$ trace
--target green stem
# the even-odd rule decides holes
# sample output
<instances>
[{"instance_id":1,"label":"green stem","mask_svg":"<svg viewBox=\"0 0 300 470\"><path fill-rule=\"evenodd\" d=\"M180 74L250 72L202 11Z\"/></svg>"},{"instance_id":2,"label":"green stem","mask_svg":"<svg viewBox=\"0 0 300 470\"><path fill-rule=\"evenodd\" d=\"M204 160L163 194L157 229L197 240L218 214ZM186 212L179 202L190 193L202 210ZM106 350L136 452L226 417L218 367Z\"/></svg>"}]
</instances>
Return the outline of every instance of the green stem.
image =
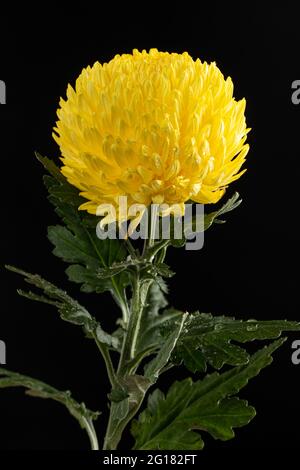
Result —
<instances>
[{"instance_id":1,"label":"green stem","mask_svg":"<svg viewBox=\"0 0 300 470\"><path fill-rule=\"evenodd\" d=\"M135 259L137 257L136 254L135 250L131 243L129 239L128 238L124 240L126 246L128 251L131 256L132 259Z\"/></svg>"},{"instance_id":2,"label":"green stem","mask_svg":"<svg viewBox=\"0 0 300 470\"><path fill-rule=\"evenodd\" d=\"M150 216L150 229L148 245L149 247L153 246L155 239L156 224L158 215L158 209L156 205L151 205L150 208L149 212Z\"/></svg>"},{"instance_id":3,"label":"green stem","mask_svg":"<svg viewBox=\"0 0 300 470\"><path fill-rule=\"evenodd\" d=\"M110 414L107 429L106 435L104 441L103 450L116 450L121 439L124 430L129 423L138 411L143 401L144 395L123 419L119 421L117 425L113 422L112 416L114 415L115 410L120 404L112 402L111 405Z\"/></svg>"},{"instance_id":4,"label":"green stem","mask_svg":"<svg viewBox=\"0 0 300 470\"><path fill-rule=\"evenodd\" d=\"M149 280L141 279L141 274L138 266L136 266L136 271L133 277L131 306L126 331L124 337L120 359L117 372L113 379L121 382L129 376L135 373L143 357L137 358L136 356L137 342L140 331L142 314L144 306L142 300L147 298L148 289L153 281ZM123 402L111 402L110 413L103 449L106 450L116 450L125 428L138 411L143 401L146 391L142 392L139 388L139 394L135 396L133 400L132 396L126 397L128 409L124 416L123 406L125 406ZM145 254L147 247L152 247L154 244L155 235L156 213L150 223L149 237L142 253L142 259ZM156 253L153 253L149 261L153 261Z\"/></svg>"},{"instance_id":5,"label":"green stem","mask_svg":"<svg viewBox=\"0 0 300 470\"><path fill-rule=\"evenodd\" d=\"M116 383L116 376L114 368L111 359L108 348L104 344L100 342L96 336L96 334L93 334L93 337L101 353L105 363L109 379L112 387L114 387Z\"/></svg>"},{"instance_id":6,"label":"green stem","mask_svg":"<svg viewBox=\"0 0 300 470\"><path fill-rule=\"evenodd\" d=\"M111 438L112 430L111 432L112 424L113 408L115 405L112 401L110 407L109 419L108 420L106 432L103 445L103 450L116 450L119 440L118 442L116 442ZM121 433L120 436L119 441L121 438Z\"/></svg>"},{"instance_id":7,"label":"green stem","mask_svg":"<svg viewBox=\"0 0 300 470\"><path fill-rule=\"evenodd\" d=\"M124 338L118 370L117 374L121 377L125 375L127 362L134 358L135 354L136 344L139 332L140 327L141 317L143 306L141 300L141 291L140 278L138 268L133 281L133 294L131 304L131 310L128 325L127 331Z\"/></svg>"},{"instance_id":8,"label":"green stem","mask_svg":"<svg viewBox=\"0 0 300 470\"><path fill-rule=\"evenodd\" d=\"M124 339L116 379L121 381L127 376L132 373L132 365L131 361L135 358L136 352L136 344L140 329L141 316L143 309L142 296L147 295L147 291L149 287L150 283L145 283L141 284L139 270L137 269L133 282L133 294L131 304L131 308L128 326ZM137 400L136 396L134 400L130 402L130 397L126 399L129 407L127 414L118 421L118 417L122 412L122 402L111 402L110 413L103 449L110 450L115 450L117 447L125 428L141 406L144 396L142 393Z\"/></svg>"},{"instance_id":9,"label":"green stem","mask_svg":"<svg viewBox=\"0 0 300 470\"><path fill-rule=\"evenodd\" d=\"M124 325L127 325L129 318L129 310L127 301L126 294L125 290L123 290L123 293L120 293L119 289L116 288L116 286L114 286L113 296L116 302L119 306L120 307L122 312L123 320Z\"/></svg>"},{"instance_id":10,"label":"green stem","mask_svg":"<svg viewBox=\"0 0 300 470\"><path fill-rule=\"evenodd\" d=\"M97 437L94 426L92 420L88 420L86 417L82 416L81 417L81 423L88 435L90 442L92 451L93 450L99 450L99 446Z\"/></svg>"},{"instance_id":11,"label":"green stem","mask_svg":"<svg viewBox=\"0 0 300 470\"><path fill-rule=\"evenodd\" d=\"M138 267L133 282L133 294L131 304L131 308L127 331L124 337L123 345L117 373L116 380L121 382L134 372L137 368L142 358L132 366L132 360L134 360L136 355L136 346L138 337L140 330L141 317L143 309L143 305L142 298L147 295L148 289L152 281L142 283L140 277ZM117 447L125 428L138 411L143 401L145 394L141 393L137 395L133 398L129 396L126 400L128 400L128 409L127 414L123 415L122 402L111 402L109 419L103 449L110 450L115 450ZM118 418L121 414L122 418Z\"/></svg>"}]
</instances>

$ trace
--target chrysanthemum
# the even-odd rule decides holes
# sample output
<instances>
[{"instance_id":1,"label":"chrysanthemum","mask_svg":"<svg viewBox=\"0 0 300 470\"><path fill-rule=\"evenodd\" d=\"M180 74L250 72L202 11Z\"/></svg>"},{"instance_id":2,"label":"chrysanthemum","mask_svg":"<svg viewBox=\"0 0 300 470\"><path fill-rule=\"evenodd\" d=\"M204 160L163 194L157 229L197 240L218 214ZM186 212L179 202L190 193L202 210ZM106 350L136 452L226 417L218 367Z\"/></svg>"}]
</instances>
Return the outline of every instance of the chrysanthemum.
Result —
<instances>
[{"instance_id":1,"label":"chrysanthemum","mask_svg":"<svg viewBox=\"0 0 300 470\"><path fill-rule=\"evenodd\" d=\"M179 204L184 212L184 202L191 200L201 203L216 203L222 196L228 184L240 177L245 170L240 171L249 148L245 143L247 131L244 113L246 100L236 101L233 96L233 86L230 76L225 80L215 63L208 64L199 60L194 61L186 52L182 54L161 52L151 48L150 53L134 50L132 54L117 55L108 63L102 65L97 62L91 67L84 68L76 83L75 90L69 85L67 91L67 101L61 99L54 137L61 149L63 166L61 170L69 182L80 190L82 196L88 200L79 207L95 214L99 204L112 203L117 209L119 196L127 196L128 204L141 203L147 206L152 203Z\"/></svg>"}]
</instances>

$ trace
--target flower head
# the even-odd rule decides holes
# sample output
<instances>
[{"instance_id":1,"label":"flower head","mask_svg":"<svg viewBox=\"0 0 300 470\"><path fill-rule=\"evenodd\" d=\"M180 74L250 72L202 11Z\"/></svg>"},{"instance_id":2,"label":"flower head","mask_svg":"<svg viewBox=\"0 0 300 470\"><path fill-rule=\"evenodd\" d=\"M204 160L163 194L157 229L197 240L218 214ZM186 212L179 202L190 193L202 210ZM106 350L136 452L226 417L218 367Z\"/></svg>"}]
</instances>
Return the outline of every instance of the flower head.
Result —
<instances>
[{"instance_id":1,"label":"flower head","mask_svg":"<svg viewBox=\"0 0 300 470\"><path fill-rule=\"evenodd\" d=\"M61 149L63 166L61 170L69 182L80 190L82 196L88 200L79 207L95 214L99 204L111 203L117 208L119 196L127 196L128 204L141 203L147 206L153 203L179 204L184 213L184 203L188 200L204 203L216 203L222 196L228 184L240 177L245 170L240 171L248 150L245 140L248 131L244 117L245 100L236 101L233 96L233 86L230 76L225 80L215 63L208 64L199 60L194 61L186 52L182 54L161 52L151 48L150 52L133 50L133 54L117 55L108 63L102 65L97 62L91 67L84 69L78 78L74 90L69 84L66 101L61 99L54 137Z\"/></svg>"}]
</instances>

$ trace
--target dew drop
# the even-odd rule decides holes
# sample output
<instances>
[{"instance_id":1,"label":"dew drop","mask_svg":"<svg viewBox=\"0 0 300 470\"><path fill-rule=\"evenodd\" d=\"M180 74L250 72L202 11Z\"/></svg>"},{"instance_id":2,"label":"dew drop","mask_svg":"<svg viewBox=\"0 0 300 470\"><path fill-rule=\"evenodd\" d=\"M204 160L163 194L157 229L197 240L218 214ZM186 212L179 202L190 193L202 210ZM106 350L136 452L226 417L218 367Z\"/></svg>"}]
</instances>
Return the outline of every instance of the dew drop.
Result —
<instances>
[{"instance_id":1,"label":"dew drop","mask_svg":"<svg viewBox=\"0 0 300 470\"><path fill-rule=\"evenodd\" d=\"M252 324L254 325L250 325L246 327L247 331L254 331L258 329L258 324Z\"/></svg>"}]
</instances>

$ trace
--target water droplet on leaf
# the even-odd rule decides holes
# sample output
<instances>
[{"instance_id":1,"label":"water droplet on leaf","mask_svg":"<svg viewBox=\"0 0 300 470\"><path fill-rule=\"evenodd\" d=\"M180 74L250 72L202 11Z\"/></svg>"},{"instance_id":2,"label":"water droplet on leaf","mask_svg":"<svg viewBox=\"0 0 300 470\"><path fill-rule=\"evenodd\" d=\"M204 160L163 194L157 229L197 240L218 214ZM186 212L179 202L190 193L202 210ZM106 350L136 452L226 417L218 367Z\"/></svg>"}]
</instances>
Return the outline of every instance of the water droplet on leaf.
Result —
<instances>
[{"instance_id":1,"label":"water droplet on leaf","mask_svg":"<svg viewBox=\"0 0 300 470\"><path fill-rule=\"evenodd\" d=\"M258 324L252 324L254 325L250 325L246 327L247 331L254 331L258 329Z\"/></svg>"}]
</instances>

